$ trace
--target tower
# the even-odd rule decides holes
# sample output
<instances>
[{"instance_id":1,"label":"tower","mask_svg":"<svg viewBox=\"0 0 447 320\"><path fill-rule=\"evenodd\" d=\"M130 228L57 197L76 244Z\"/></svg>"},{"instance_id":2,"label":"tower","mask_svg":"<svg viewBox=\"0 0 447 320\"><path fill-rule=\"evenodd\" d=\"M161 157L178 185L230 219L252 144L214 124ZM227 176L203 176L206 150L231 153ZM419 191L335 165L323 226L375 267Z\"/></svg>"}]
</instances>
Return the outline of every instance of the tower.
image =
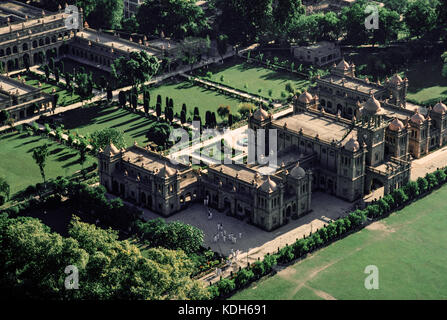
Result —
<instances>
[{"instance_id":1,"label":"tower","mask_svg":"<svg viewBox=\"0 0 447 320\"><path fill-rule=\"evenodd\" d=\"M370 166L374 166L383 162L384 158L385 138L385 129L387 125L383 119L383 110L379 101L372 95L371 95L360 110L361 116L361 123L358 128L358 135L360 143L361 144L365 143L368 152L366 158L366 165Z\"/></svg>"},{"instance_id":2,"label":"tower","mask_svg":"<svg viewBox=\"0 0 447 320\"><path fill-rule=\"evenodd\" d=\"M386 85L388 89L392 96L390 100L390 102L400 107L405 108L406 106L406 98L408 87L408 80L406 77L403 79L397 74L395 74L392 78L387 81Z\"/></svg>"},{"instance_id":3,"label":"tower","mask_svg":"<svg viewBox=\"0 0 447 320\"><path fill-rule=\"evenodd\" d=\"M400 121L397 117L391 121L388 126L386 132L386 145L385 149L387 154L393 157L405 160L409 151L409 137L407 128L401 120Z\"/></svg>"}]
</instances>

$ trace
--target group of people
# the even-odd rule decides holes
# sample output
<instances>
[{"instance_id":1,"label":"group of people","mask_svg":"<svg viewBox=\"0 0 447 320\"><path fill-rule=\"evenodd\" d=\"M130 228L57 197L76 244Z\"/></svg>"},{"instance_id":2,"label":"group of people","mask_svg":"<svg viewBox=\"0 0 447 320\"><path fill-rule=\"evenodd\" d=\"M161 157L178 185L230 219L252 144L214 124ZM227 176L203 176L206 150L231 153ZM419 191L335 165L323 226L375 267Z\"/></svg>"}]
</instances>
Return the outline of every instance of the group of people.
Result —
<instances>
[{"instance_id":1,"label":"group of people","mask_svg":"<svg viewBox=\"0 0 447 320\"><path fill-rule=\"evenodd\" d=\"M237 240L237 238L233 233L227 234L226 230L223 229L223 225L222 223L218 223L217 226L217 232L214 236L213 239L215 243L220 239L222 239L225 243L227 239L233 243L236 244ZM238 236L240 240L242 237L242 233L239 233Z\"/></svg>"}]
</instances>

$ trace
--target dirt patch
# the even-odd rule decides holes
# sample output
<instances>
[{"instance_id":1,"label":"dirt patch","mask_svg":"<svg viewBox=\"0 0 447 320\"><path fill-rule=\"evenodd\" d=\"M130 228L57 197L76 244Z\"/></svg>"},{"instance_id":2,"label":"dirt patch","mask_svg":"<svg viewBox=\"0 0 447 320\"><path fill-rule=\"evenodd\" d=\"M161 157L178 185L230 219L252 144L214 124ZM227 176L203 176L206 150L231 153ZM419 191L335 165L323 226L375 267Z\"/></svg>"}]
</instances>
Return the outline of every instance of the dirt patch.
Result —
<instances>
[{"instance_id":1,"label":"dirt patch","mask_svg":"<svg viewBox=\"0 0 447 320\"><path fill-rule=\"evenodd\" d=\"M286 278L291 276L297 273L296 269L291 267L288 267L284 269L279 272L278 273L279 276L284 277Z\"/></svg>"},{"instance_id":2,"label":"dirt patch","mask_svg":"<svg viewBox=\"0 0 447 320\"><path fill-rule=\"evenodd\" d=\"M378 221L380 222L376 222L372 223L365 228L369 230L370 230L387 232L387 233L391 232L395 232L395 230L393 228L389 227L382 222Z\"/></svg>"},{"instance_id":3,"label":"dirt patch","mask_svg":"<svg viewBox=\"0 0 447 320\"><path fill-rule=\"evenodd\" d=\"M337 300L337 299L328 293L320 290L318 290L307 285L305 285L305 287L311 290L318 296L324 299L325 300Z\"/></svg>"}]
</instances>

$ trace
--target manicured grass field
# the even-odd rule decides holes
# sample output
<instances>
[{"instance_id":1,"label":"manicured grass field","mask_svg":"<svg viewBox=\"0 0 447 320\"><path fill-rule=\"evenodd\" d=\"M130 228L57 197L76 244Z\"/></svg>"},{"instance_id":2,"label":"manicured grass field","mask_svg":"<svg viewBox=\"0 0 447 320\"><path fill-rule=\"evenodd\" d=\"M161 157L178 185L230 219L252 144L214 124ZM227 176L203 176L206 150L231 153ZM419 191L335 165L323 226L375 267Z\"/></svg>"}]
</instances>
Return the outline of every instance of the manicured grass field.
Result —
<instances>
[{"instance_id":1,"label":"manicured grass field","mask_svg":"<svg viewBox=\"0 0 447 320\"><path fill-rule=\"evenodd\" d=\"M146 135L148 126L153 123L153 121L142 116L128 111L124 109L113 107L102 107L93 105L89 107L74 109L63 113L63 122L65 128L84 136L105 128L114 128L123 131L126 144L128 147L136 140L141 146L148 142Z\"/></svg>"},{"instance_id":2,"label":"manicured grass field","mask_svg":"<svg viewBox=\"0 0 447 320\"><path fill-rule=\"evenodd\" d=\"M278 99L282 98L281 93L283 90L286 94L285 85L290 81L295 89L303 90L309 86L310 82L291 73L284 72L280 72L246 63L225 62L222 66L217 65L216 67L210 69L213 73L211 80L221 83L221 76L224 76L224 80L223 84L254 94L258 94L266 98ZM272 91L272 96L268 94L270 88ZM261 92L257 91L261 88Z\"/></svg>"},{"instance_id":3,"label":"manicured grass field","mask_svg":"<svg viewBox=\"0 0 447 320\"><path fill-rule=\"evenodd\" d=\"M1 161L0 168L0 176L5 178L10 185L11 191L11 196L18 191L25 189L29 185L43 182L40 173L39 168L32 157L33 149L46 143L50 144L49 148L50 154L46 162L45 173L47 178L55 178L58 176L68 176L83 168L78 162L79 158L79 152L75 150L61 145L48 139L37 136L28 136L24 133L10 133L0 136L0 157ZM87 160L84 165L85 168L93 164L96 160L87 155Z\"/></svg>"},{"instance_id":4,"label":"manicured grass field","mask_svg":"<svg viewBox=\"0 0 447 320\"><path fill-rule=\"evenodd\" d=\"M281 271L273 277L262 280L232 297L232 299L343 299L447 299L447 232L446 205L447 185L439 190L381 221L376 223L309 256L300 262ZM364 271L367 265L376 265L379 271L379 290L366 290L364 284L367 275Z\"/></svg>"},{"instance_id":5,"label":"manicured grass field","mask_svg":"<svg viewBox=\"0 0 447 320\"><path fill-rule=\"evenodd\" d=\"M441 60L422 62L414 65L406 73L409 80L408 97L422 103L432 99L447 99L447 78L443 77L441 73L443 64L442 64Z\"/></svg>"},{"instance_id":6,"label":"manicured grass field","mask_svg":"<svg viewBox=\"0 0 447 320\"><path fill-rule=\"evenodd\" d=\"M187 118L192 117L194 109L197 106L199 110L202 121L204 124L206 111L216 112L220 105L229 106L234 114L238 111L237 105L242 101L217 93L216 91L204 89L203 87L193 85L187 82L176 83L172 82L158 87L151 88L150 92L151 96L151 107L156 104L157 95L160 94L162 98L162 109L164 111L166 95L174 100L174 113L180 114L182 108L182 104L185 103L187 107ZM221 122L221 118L216 113L216 118L217 122Z\"/></svg>"}]
</instances>

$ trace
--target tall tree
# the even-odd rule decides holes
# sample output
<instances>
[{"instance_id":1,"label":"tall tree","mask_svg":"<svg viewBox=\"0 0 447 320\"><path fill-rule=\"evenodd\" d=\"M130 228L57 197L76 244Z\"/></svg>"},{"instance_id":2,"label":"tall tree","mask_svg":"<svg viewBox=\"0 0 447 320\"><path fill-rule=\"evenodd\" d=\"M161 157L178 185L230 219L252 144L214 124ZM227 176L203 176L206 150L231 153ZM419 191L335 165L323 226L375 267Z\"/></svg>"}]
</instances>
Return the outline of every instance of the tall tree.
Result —
<instances>
[{"instance_id":1,"label":"tall tree","mask_svg":"<svg viewBox=\"0 0 447 320\"><path fill-rule=\"evenodd\" d=\"M32 156L38 166L40 170L40 172L44 182L46 181L45 172L46 161L49 154L48 146L49 145L45 144L41 146L39 146L34 148Z\"/></svg>"},{"instance_id":2,"label":"tall tree","mask_svg":"<svg viewBox=\"0 0 447 320\"><path fill-rule=\"evenodd\" d=\"M369 36L368 30L365 27L365 18L368 16L365 12L366 5L366 1L362 0L356 2L352 5L348 7L343 8L342 12L340 17L342 30L346 33L345 39L348 43L353 44L363 44L368 42Z\"/></svg>"},{"instance_id":3,"label":"tall tree","mask_svg":"<svg viewBox=\"0 0 447 320\"><path fill-rule=\"evenodd\" d=\"M255 40L264 34L271 27L273 20L272 12L273 14L272 0L216 0L216 7L222 12L218 19L219 29L222 33L227 34L231 42L241 42L245 43Z\"/></svg>"},{"instance_id":4,"label":"tall tree","mask_svg":"<svg viewBox=\"0 0 447 320\"><path fill-rule=\"evenodd\" d=\"M209 29L209 25L202 9L195 4L196 0L146 0L139 8L136 18L140 28L140 32L146 34L155 34L159 35L162 31L167 36L182 39L188 36L198 36L202 35Z\"/></svg>"},{"instance_id":5,"label":"tall tree","mask_svg":"<svg viewBox=\"0 0 447 320\"><path fill-rule=\"evenodd\" d=\"M3 194L7 200L10 196L10 186L6 180L2 177L0 177L0 194Z\"/></svg>"},{"instance_id":6,"label":"tall tree","mask_svg":"<svg viewBox=\"0 0 447 320\"><path fill-rule=\"evenodd\" d=\"M83 169L83 166L85 162L87 159L87 155L88 147L86 142L83 139L79 141L79 163Z\"/></svg>"},{"instance_id":7,"label":"tall tree","mask_svg":"<svg viewBox=\"0 0 447 320\"><path fill-rule=\"evenodd\" d=\"M217 48L218 52L221 57L221 58L223 62L223 55L227 52L228 46L228 36L223 34L217 37Z\"/></svg>"},{"instance_id":8,"label":"tall tree","mask_svg":"<svg viewBox=\"0 0 447 320\"><path fill-rule=\"evenodd\" d=\"M408 7L404 15L404 21L409 30L411 36L415 36L419 38L427 34L435 28L435 24L437 17L436 11L432 1L426 0L416 0L409 3Z\"/></svg>"},{"instance_id":9,"label":"tall tree","mask_svg":"<svg viewBox=\"0 0 447 320\"><path fill-rule=\"evenodd\" d=\"M398 34L401 28L402 24L400 20L400 16L398 12L390 10L386 8L380 7L379 12L380 22L379 29L373 30L373 39L374 43L386 44L389 42L398 38Z\"/></svg>"},{"instance_id":10,"label":"tall tree","mask_svg":"<svg viewBox=\"0 0 447 320\"><path fill-rule=\"evenodd\" d=\"M120 57L114 61L111 67L112 69L112 74L116 80L127 84L131 84L132 86L136 86L149 80L156 74L159 68L159 63L158 59L154 56L149 55L146 51L142 51L138 52L131 52L129 58L124 56Z\"/></svg>"},{"instance_id":11,"label":"tall tree","mask_svg":"<svg viewBox=\"0 0 447 320\"><path fill-rule=\"evenodd\" d=\"M100 148L104 149L107 146L112 142L116 147L120 149L125 147L125 142L123 132L114 128L104 128L104 129L93 132L90 137L92 141L91 144L96 152Z\"/></svg>"},{"instance_id":12,"label":"tall tree","mask_svg":"<svg viewBox=\"0 0 447 320\"><path fill-rule=\"evenodd\" d=\"M120 27L123 14L124 6L124 2L121 0L96 0L95 7L89 15L88 13L87 20L91 27L96 28L116 29Z\"/></svg>"},{"instance_id":13,"label":"tall tree","mask_svg":"<svg viewBox=\"0 0 447 320\"><path fill-rule=\"evenodd\" d=\"M284 41L289 33L291 27L296 19L305 14L305 8L302 4L302 0L278 0L272 2L272 13L273 25L272 31L277 39Z\"/></svg>"}]
</instances>

